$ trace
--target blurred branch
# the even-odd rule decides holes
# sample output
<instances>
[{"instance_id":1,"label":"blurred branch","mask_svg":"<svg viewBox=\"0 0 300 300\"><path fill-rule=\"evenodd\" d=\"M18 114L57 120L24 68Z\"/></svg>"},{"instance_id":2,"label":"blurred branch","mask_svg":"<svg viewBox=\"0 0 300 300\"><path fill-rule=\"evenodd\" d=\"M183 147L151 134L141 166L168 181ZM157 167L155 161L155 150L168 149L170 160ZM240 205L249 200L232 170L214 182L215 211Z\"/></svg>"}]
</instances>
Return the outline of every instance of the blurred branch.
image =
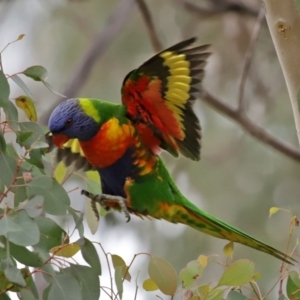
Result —
<instances>
[{"instance_id":1,"label":"blurred branch","mask_svg":"<svg viewBox=\"0 0 300 300\"><path fill-rule=\"evenodd\" d=\"M212 95L208 92L203 89L201 95L201 100L206 103L217 111L225 115L240 125L245 131L258 140L263 143L269 146L287 156L295 161L300 162L300 151L296 148L282 141L266 131L266 130L255 123L250 119L246 115L246 114L237 109L234 108L228 104Z\"/></svg>"},{"instance_id":2,"label":"blurred branch","mask_svg":"<svg viewBox=\"0 0 300 300\"><path fill-rule=\"evenodd\" d=\"M238 104L238 108L240 111L244 111L244 101L243 103L244 90L246 81L249 71L251 63L251 62L254 52L255 47L259 34L263 20L264 20L265 12L264 8L262 7L259 12L257 18L256 23L253 30L248 48L246 53L244 66L243 70L239 89Z\"/></svg>"},{"instance_id":3,"label":"blurred branch","mask_svg":"<svg viewBox=\"0 0 300 300\"><path fill-rule=\"evenodd\" d=\"M241 126L245 131L258 140L292 159L300 163L300 151L296 148L278 139L274 136L267 132L266 130L255 123L250 119L247 116L243 111L238 108L234 108L228 104L212 95L208 92L202 88L201 93L201 100L205 102L218 112L225 115L233 120ZM152 44L155 51L162 49L156 49L157 45ZM258 19L263 18L260 11ZM148 32L156 33L149 28L148 28ZM157 33L155 40L159 40ZM148 27L149 23L145 22Z\"/></svg>"},{"instance_id":4,"label":"blurred branch","mask_svg":"<svg viewBox=\"0 0 300 300\"><path fill-rule=\"evenodd\" d=\"M288 0L284 1L280 0L263 0L267 11L266 18L272 38L284 75L292 106L296 127L299 142L300 144L300 120L299 109L297 101L297 94L300 83L300 41L299 36L300 20L300 16L295 0Z\"/></svg>"},{"instance_id":5,"label":"blurred branch","mask_svg":"<svg viewBox=\"0 0 300 300\"><path fill-rule=\"evenodd\" d=\"M147 30L148 30L151 41L152 44L155 51L158 52L161 48L162 50L162 46L158 38L158 36L155 30L155 29L150 12L148 9L147 5L145 4L144 0L136 0L137 3L141 12L143 18L145 22Z\"/></svg>"},{"instance_id":6,"label":"blurred branch","mask_svg":"<svg viewBox=\"0 0 300 300\"><path fill-rule=\"evenodd\" d=\"M62 94L66 95L69 98L76 97L89 76L95 63L99 58L106 51L110 44L121 30L122 30L126 21L130 20L129 16L133 13L135 4L135 0L122 0L112 13L108 18L106 24L96 36L93 43L84 55L79 65L75 71L73 76L70 80ZM47 124L49 116L53 109L58 105L56 101L49 109L47 113L43 115L40 119L42 124Z\"/></svg>"},{"instance_id":7,"label":"blurred branch","mask_svg":"<svg viewBox=\"0 0 300 300\"><path fill-rule=\"evenodd\" d=\"M209 5L204 6L200 6L186 0L176 0L177 4L181 6L190 13L195 14L201 17L207 17L225 13L232 12L252 17L256 17L260 11L250 7L244 4L237 1L225 0L213 0L209 1Z\"/></svg>"}]
</instances>

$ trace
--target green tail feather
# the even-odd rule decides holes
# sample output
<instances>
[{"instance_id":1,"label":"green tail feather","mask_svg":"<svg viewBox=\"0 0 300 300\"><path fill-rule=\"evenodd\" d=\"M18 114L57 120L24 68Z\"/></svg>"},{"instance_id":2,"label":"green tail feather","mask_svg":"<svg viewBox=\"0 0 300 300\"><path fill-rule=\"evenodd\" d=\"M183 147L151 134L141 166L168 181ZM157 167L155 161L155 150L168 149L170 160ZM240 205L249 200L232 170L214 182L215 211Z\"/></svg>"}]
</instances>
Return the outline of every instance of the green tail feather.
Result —
<instances>
[{"instance_id":1,"label":"green tail feather","mask_svg":"<svg viewBox=\"0 0 300 300\"><path fill-rule=\"evenodd\" d=\"M234 242L239 243L271 255L281 260L290 264L294 264L291 262L296 262L296 260L284 253L256 239L220 220L199 209L191 203L186 200L184 204L179 205L176 213L172 215L172 222L185 224L207 234Z\"/></svg>"}]
</instances>

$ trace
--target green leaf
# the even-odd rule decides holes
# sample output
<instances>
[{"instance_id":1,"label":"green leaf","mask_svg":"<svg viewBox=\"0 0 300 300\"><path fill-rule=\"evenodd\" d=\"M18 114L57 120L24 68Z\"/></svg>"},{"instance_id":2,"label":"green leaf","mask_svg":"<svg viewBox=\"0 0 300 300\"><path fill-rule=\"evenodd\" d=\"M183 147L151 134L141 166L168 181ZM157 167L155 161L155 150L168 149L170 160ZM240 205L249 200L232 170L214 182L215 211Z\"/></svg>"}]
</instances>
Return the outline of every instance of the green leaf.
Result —
<instances>
[{"instance_id":1,"label":"green leaf","mask_svg":"<svg viewBox=\"0 0 300 300\"><path fill-rule=\"evenodd\" d=\"M23 95L21 95L15 99L16 106L23 110L27 117L31 122L37 122L37 115L34 102L33 99L27 96Z\"/></svg>"},{"instance_id":2,"label":"green leaf","mask_svg":"<svg viewBox=\"0 0 300 300\"><path fill-rule=\"evenodd\" d=\"M119 266L115 268L115 282L119 296L120 299L122 299L123 291L123 280L122 282L123 274L123 270L122 266Z\"/></svg>"},{"instance_id":3,"label":"green leaf","mask_svg":"<svg viewBox=\"0 0 300 300\"><path fill-rule=\"evenodd\" d=\"M17 131L16 134L17 137L16 142L21 146L25 146L25 142L31 135L32 137L33 132L32 131L30 132Z\"/></svg>"},{"instance_id":4,"label":"green leaf","mask_svg":"<svg viewBox=\"0 0 300 300\"><path fill-rule=\"evenodd\" d=\"M64 275L58 274L60 275L53 276L53 281L49 290L48 299L49 300L81 300L83 299L80 288L76 279L68 275Z\"/></svg>"},{"instance_id":5,"label":"green leaf","mask_svg":"<svg viewBox=\"0 0 300 300\"><path fill-rule=\"evenodd\" d=\"M12 220L12 218L15 218L10 215L4 215L0 220L0 235L4 235L5 237L8 233L17 232L21 232L22 230L22 228Z\"/></svg>"},{"instance_id":6,"label":"green leaf","mask_svg":"<svg viewBox=\"0 0 300 300\"><path fill-rule=\"evenodd\" d=\"M218 289L212 289L208 294L206 298L204 299L207 300L222 300L223 298L224 290Z\"/></svg>"},{"instance_id":7,"label":"green leaf","mask_svg":"<svg viewBox=\"0 0 300 300\"><path fill-rule=\"evenodd\" d=\"M20 298L20 299L25 300L36 300L37 298L33 295L32 291L26 288L21 288L19 292L21 297Z\"/></svg>"},{"instance_id":8,"label":"green leaf","mask_svg":"<svg viewBox=\"0 0 300 300\"><path fill-rule=\"evenodd\" d=\"M95 215L95 213L92 208L92 204L91 199L87 198L86 197L85 206L85 215L88 226L92 234L94 235L97 231L99 223L99 221ZM99 203L95 203L97 209L99 213L99 210L100 206Z\"/></svg>"},{"instance_id":9,"label":"green leaf","mask_svg":"<svg viewBox=\"0 0 300 300\"><path fill-rule=\"evenodd\" d=\"M36 65L38 66L33 66L26 69L22 72L21 73L28 77L29 77L36 81L41 81L47 77L47 71L44 67L40 66Z\"/></svg>"},{"instance_id":10,"label":"green leaf","mask_svg":"<svg viewBox=\"0 0 300 300\"><path fill-rule=\"evenodd\" d=\"M51 219L50 218L42 217L37 217L35 220L37 224L40 231L40 239L39 243L34 246L36 248L40 248L45 250L48 251L52 248L58 245L61 245L62 241L62 240L67 234L60 226ZM68 240L66 240L67 244Z\"/></svg>"},{"instance_id":11,"label":"green leaf","mask_svg":"<svg viewBox=\"0 0 300 300\"><path fill-rule=\"evenodd\" d=\"M12 129L17 130L18 130L18 112L13 102L11 101L9 101L7 105L4 109L6 115L6 119L8 123L8 124Z\"/></svg>"},{"instance_id":12,"label":"green leaf","mask_svg":"<svg viewBox=\"0 0 300 300\"><path fill-rule=\"evenodd\" d=\"M60 97L66 98L67 97L62 94L58 92L47 82L43 79L42 81L47 88L54 94Z\"/></svg>"},{"instance_id":13,"label":"green leaf","mask_svg":"<svg viewBox=\"0 0 300 300\"><path fill-rule=\"evenodd\" d=\"M223 274L218 284L218 286L226 285L227 286L241 286L251 282L252 279L254 274L254 263L249 260L245 259L241 259L236 261L231 265L228 268Z\"/></svg>"},{"instance_id":14,"label":"green leaf","mask_svg":"<svg viewBox=\"0 0 300 300\"><path fill-rule=\"evenodd\" d=\"M29 217L26 211L25 210L21 210L14 214L14 222L21 227L21 231L14 232L10 232L8 235L8 240L14 243L15 244L22 246L30 246L35 244L39 241L40 237L40 234L39 229L35 221Z\"/></svg>"},{"instance_id":15,"label":"green leaf","mask_svg":"<svg viewBox=\"0 0 300 300\"><path fill-rule=\"evenodd\" d=\"M37 216L41 215L42 211L43 211L43 207L44 201L41 197L35 197L30 200L26 201L26 203L20 207L24 209L25 209L29 216L33 218L37 217Z\"/></svg>"},{"instance_id":16,"label":"green leaf","mask_svg":"<svg viewBox=\"0 0 300 300\"><path fill-rule=\"evenodd\" d=\"M23 287L26 286L26 283L21 272L17 267L13 266L8 266L4 271L4 273L7 279L13 283Z\"/></svg>"},{"instance_id":17,"label":"green leaf","mask_svg":"<svg viewBox=\"0 0 300 300\"><path fill-rule=\"evenodd\" d=\"M143 283L143 286L144 290L149 291L155 291L159 289L155 282L150 278L146 279Z\"/></svg>"},{"instance_id":18,"label":"green leaf","mask_svg":"<svg viewBox=\"0 0 300 300\"><path fill-rule=\"evenodd\" d=\"M162 292L167 295L173 295L176 293L177 287L178 277L177 279L177 274L173 266L168 262L160 258L156 257L151 257L148 268L149 277L154 281Z\"/></svg>"},{"instance_id":19,"label":"green leaf","mask_svg":"<svg viewBox=\"0 0 300 300\"><path fill-rule=\"evenodd\" d=\"M0 300L11 300L11 298L6 294L1 294L0 296Z\"/></svg>"},{"instance_id":20,"label":"green leaf","mask_svg":"<svg viewBox=\"0 0 300 300\"><path fill-rule=\"evenodd\" d=\"M32 94L27 86L23 81L18 75L14 75L10 77L27 95L31 98L33 98Z\"/></svg>"},{"instance_id":21,"label":"green leaf","mask_svg":"<svg viewBox=\"0 0 300 300\"><path fill-rule=\"evenodd\" d=\"M247 297L240 293L241 292L234 291L230 291L226 299L227 300L247 300Z\"/></svg>"},{"instance_id":22,"label":"green leaf","mask_svg":"<svg viewBox=\"0 0 300 300\"><path fill-rule=\"evenodd\" d=\"M43 264L43 260L39 255L38 253L30 251L26 247L15 245L17 244L11 243L10 244L10 252L13 257L19 262L25 265L25 266L36 267L41 267Z\"/></svg>"},{"instance_id":23,"label":"green leaf","mask_svg":"<svg viewBox=\"0 0 300 300\"><path fill-rule=\"evenodd\" d=\"M289 274L288 281L287 279L286 291L289 298L289 299L294 300L299 299L300 297L300 283L299 274L295 271L291 271Z\"/></svg>"},{"instance_id":24,"label":"green leaf","mask_svg":"<svg viewBox=\"0 0 300 300\"><path fill-rule=\"evenodd\" d=\"M41 126L35 123L29 122L20 122L19 125L19 127L22 132L27 132L32 134L24 141L23 145L26 149L30 149L30 148L34 149L37 143L41 142L44 143L44 147L47 147L48 144L46 145L45 135L43 130Z\"/></svg>"},{"instance_id":25,"label":"green leaf","mask_svg":"<svg viewBox=\"0 0 300 300\"><path fill-rule=\"evenodd\" d=\"M78 235L79 233L80 238L83 238L84 234L83 217L84 216L81 212L79 217L77 213L71 206L69 209L69 212L72 216L76 225L75 228L76 229L78 230Z\"/></svg>"},{"instance_id":26,"label":"green leaf","mask_svg":"<svg viewBox=\"0 0 300 300\"><path fill-rule=\"evenodd\" d=\"M96 274L94 270L91 268L87 266L77 265L71 264L69 268L64 268L63 272L72 276L77 280L82 293L82 299L87 300L98 300L100 296L100 284L98 274Z\"/></svg>"},{"instance_id":27,"label":"green leaf","mask_svg":"<svg viewBox=\"0 0 300 300\"><path fill-rule=\"evenodd\" d=\"M7 79L5 75L4 75L2 70L0 70L0 107L7 108L9 101L10 88Z\"/></svg>"},{"instance_id":28,"label":"green leaf","mask_svg":"<svg viewBox=\"0 0 300 300\"><path fill-rule=\"evenodd\" d=\"M190 262L189 262L184 269L183 268L179 274L179 278L183 286L184 287L188 287L192 285L196 280L202 276L204 268L203 267L198 260L194 260Z\"/></svg>"},{"instance_id":29,"label":"green leaf","mask_svg":"<svg viewBox=\"0 0 300 300\"><path fill-rule=\"evenodd\" d=\"M101 275L101 266L98 254L95 247L93 243L88 240L89 239L84 238L84 242L82 246L81 244L81 249L82 255L84 259L92 268L95 272L96 274Z\"/></svg>"},{"instance_id":30,"label":"green leaf","mask_svg":"<svg viewBox=\"0 0 300 300\"><path fill-rule=\"evenodd\" d=\"M6 148L6 142L4 137L3 132L4 131L0 130L0 150L3 152L5 152Z\"/></svg>"},{"instance_id":31,"label":"green leaf","mask_svg":"<svg viewBox=\"0 0 300 300\"><path fill-rule=\"evenodd\" d=\"M27 185L30 189L31 196L40 195L44 197L44 206L45 212L54 215L65 215L70 205L70 200L67 193L62 186L58 184L56 180L47 176L43 176L36 178Z\"/></svg>"},{"instance_id":32,"label":"green leaf","mask_svg":"<svg viewBox=\"0 0 300 300\"><path fill-rule=\"evenodd\" d=\"M129 281L131 280L131 276L129 272L128 268L125 262L122 257L112 254L114 255L111 255L114 268L115 270L118 267L122 267L123 272L122 274L122 278L124 278L124 275L127 281Z\"/></svg>"},{"instance_id":33,"label":"green leaf","mask_svg":"<svg viewBox=\"0 0 300 300\"><path fill-rule=\"evenodd\" d=\"M0 176L0 181L3 182L6 187L9 187L12 182L13 178L14 178L17 166L16 160L0 152L0 171L1 169Z\"/></svg>"}]
</instances>

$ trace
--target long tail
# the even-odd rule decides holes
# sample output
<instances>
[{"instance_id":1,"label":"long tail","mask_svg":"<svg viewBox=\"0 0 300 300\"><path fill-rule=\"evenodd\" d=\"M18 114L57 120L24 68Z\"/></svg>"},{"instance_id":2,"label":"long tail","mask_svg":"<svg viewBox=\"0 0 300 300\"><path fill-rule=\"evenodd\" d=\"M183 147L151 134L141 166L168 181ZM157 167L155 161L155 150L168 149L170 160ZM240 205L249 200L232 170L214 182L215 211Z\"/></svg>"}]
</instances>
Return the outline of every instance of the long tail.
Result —
<instances>
[{"instance_id":1,"label":"long tail","mask_svg":"<svg viewBox=\"0 0 300 300\"><path fill-rule=\"evenodd\" d=\"M204 211L199 209L187 200L182 203L176 205L172 209L172 222L177 223L181 223L187 225L207 234L234 242L239 243L271 255L277 258L290 264L297 261L296 260L284 253L254 238L226 223L210 215Z\"/></svg>"}]
</instances>

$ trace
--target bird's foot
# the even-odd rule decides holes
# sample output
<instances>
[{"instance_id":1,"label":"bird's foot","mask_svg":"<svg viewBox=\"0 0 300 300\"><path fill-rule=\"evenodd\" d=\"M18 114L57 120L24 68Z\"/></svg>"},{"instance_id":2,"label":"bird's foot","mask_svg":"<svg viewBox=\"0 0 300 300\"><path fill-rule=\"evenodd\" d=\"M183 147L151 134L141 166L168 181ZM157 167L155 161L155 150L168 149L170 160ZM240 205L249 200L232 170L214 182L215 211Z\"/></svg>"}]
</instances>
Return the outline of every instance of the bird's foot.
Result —
<instances>
[{"instance_id":1,"label":"bird's foot","mask_svg":"<svg viewBox=\"0 0 300 300\"><path fill-rule=\"evenodd\" d=\"M99 203L101 206L107 210L109 207L108 202L113 202L118 204L124 213L128 223L130 220L130 214L127 208L126 203L126 198L120 197L122 196L117 196L105 194L93 194L85 190L82 190L81 193L92 200L92 208L98 220L99 220L99 215L98 211L95 206L95 203Z\"/></svg>"}]
</instances>

